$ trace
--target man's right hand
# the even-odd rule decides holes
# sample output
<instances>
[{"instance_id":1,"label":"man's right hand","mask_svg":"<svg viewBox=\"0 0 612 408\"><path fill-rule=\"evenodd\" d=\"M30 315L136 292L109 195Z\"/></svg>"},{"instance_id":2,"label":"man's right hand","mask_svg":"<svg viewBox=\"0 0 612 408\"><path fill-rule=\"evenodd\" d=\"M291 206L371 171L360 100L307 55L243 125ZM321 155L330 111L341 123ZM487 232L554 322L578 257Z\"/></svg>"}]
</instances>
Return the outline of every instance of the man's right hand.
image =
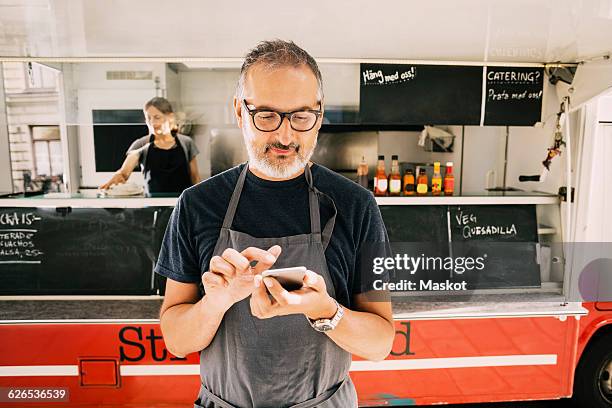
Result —
<instances>
[{"instance_id":1,"label":"man's right hand","mask_svg":"<svg viewBox=\"0 0 612 408\"><path fill-rule=\"evenodd\" d=\"M108 182L104 184L99 187L101 189L107 189L111 187L112 185L117 184L122 184L126 182L127 180L125 176L120 172L116 172Z\"/></svg>"},{"instance_id":2,"label":"man's right hand","mask_svg":"<svg viewBox=\"0 0 612 408\"><path fill-rule=\"evenodd\" d=\"M254 247L250 247L241 252L228 248L219 256L212 256L210 263L210 270L202 275L202 280L206 296L219 306L226 310L239 301L244 299L253 293L259 280L254 280L254 276L270 268L276 261L281 252L281 246L276 245L266 250ZM255 268L250 265L251 261L257 261Z\"/></svg>"}]
</instances>

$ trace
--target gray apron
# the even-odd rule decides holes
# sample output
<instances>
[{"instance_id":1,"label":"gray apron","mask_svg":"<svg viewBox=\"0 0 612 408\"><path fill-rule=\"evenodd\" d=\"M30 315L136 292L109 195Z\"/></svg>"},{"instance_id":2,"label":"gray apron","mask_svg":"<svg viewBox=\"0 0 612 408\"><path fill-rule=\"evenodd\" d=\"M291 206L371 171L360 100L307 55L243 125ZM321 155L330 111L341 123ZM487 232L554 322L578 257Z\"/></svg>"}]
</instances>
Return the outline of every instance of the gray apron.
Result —
<instances>
[{"instance_id":1,"label":"gray apron","mask_svg":"<svg viewBox=\"0 0 612 408\"><path fill-rule=\"evenodd\" d=\"M351 362L351 354L338 346L325 334L313 330L303 313L266 319L259 319L251 314L249 296L234 305L227 311L212 341L200 354L201 389L195 407L213 408L282 407L305 408L317 407L326 408L337 407L346 408L357 407L357 394L348 373ZM311 233L275 238L257 238L231 229L248 170L248 163L239 176L213 254L220 255L227 248L233 248L240 252L250 246L267 249L274 245L281 245L282 252L274 266L275 268L303 266L323 276L329 295L335 298L335 290L328 270L324 253L332 234L336 216L336 210L333 201L314 187L310 167L306 166L305 175L309 190ZM320 224L319 197L329 200L335 212L322 231Z\"/></svg>"}]
</instances>

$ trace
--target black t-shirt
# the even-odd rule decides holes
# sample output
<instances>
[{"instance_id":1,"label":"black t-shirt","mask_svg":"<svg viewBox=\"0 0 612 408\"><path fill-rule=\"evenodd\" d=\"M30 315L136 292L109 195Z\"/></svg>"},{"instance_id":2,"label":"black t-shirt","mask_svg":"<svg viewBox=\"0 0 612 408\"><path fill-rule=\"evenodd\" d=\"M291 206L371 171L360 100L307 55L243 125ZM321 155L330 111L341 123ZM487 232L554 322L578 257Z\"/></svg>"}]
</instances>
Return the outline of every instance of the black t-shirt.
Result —
<instances>
[{"instance_id":1,"label":"black t-shirt","mask_svg":"<svg viewBox=\"0 0 612 408\"><path fill-rule=\"evenodd\" d=\"M335 287L337 300L350 308L354 295L371 290L373 281L382 277L373 274L367 266L361 271L359 251L364 247L388 245L388 237L378 206L372 193L350 180L320 165L314 164L311 168L315 187L335 201L337 216L331 240L325 252L328 269ZM199 283L203 273L209 269L209 264L229 202L240 173L244 164L226 171L185 190L180 197L172 215L165 234L155 272L173 280L186 283ZM249 170L231 229L257 237L277 237L310 233L308 189L304 174L288 181L270 181L259 178ZM320 200L321 230L332 215L333 209L325 200Z\"/></svg>"}]
</instances>

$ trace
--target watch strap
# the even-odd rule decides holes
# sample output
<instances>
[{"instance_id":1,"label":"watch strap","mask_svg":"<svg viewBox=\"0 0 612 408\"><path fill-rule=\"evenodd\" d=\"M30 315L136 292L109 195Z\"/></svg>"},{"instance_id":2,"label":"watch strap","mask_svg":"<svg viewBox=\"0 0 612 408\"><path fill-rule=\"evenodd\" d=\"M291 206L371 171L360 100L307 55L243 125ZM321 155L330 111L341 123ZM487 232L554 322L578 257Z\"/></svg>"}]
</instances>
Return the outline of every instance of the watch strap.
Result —
<instances>
[{"instance_id":1,"label":"watch strap","mask_svg":"<svg viewBox=\"0 0 612 408\"><path fill-rule=\"evenodd\" d=\"M336 312L331 319L321 319L313 320L307 317L307 319L313 328L318 331L327 331L332 330L336 327L343 316L344 312L344 308L339 304L336 299L332 298L335 303L337 307ZM321 330L319 327L323 325L329 326L326 330Z\"/></svg>"}]
</instances>

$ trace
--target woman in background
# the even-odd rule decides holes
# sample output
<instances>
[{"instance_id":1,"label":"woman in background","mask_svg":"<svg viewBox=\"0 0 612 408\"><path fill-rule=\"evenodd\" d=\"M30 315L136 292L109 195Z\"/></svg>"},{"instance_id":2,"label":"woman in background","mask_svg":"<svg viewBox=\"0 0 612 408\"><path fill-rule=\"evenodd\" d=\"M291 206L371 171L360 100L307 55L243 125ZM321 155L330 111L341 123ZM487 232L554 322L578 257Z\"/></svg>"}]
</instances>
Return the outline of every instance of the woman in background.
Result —
<instances>
[{"instance_id":1,"label":"woman in background","mask_svg":"<svg viewBox=\"0 0 612 408\"><path fill-rule=\"evenodd\" d=\"M121 167L108 182L99 187L106 190L115 184L125 183L136 166L140 164L145 180L145 192L150 193L179 193L200 181L199 173L195 157L199 152L193 141L190 137L178 133L174 125L174 115L172 107L167 99L160 97L154 97L145 104L143 110L149 134L134 141L126 153L127 157Z\"/></svg>"}]
</instances>

